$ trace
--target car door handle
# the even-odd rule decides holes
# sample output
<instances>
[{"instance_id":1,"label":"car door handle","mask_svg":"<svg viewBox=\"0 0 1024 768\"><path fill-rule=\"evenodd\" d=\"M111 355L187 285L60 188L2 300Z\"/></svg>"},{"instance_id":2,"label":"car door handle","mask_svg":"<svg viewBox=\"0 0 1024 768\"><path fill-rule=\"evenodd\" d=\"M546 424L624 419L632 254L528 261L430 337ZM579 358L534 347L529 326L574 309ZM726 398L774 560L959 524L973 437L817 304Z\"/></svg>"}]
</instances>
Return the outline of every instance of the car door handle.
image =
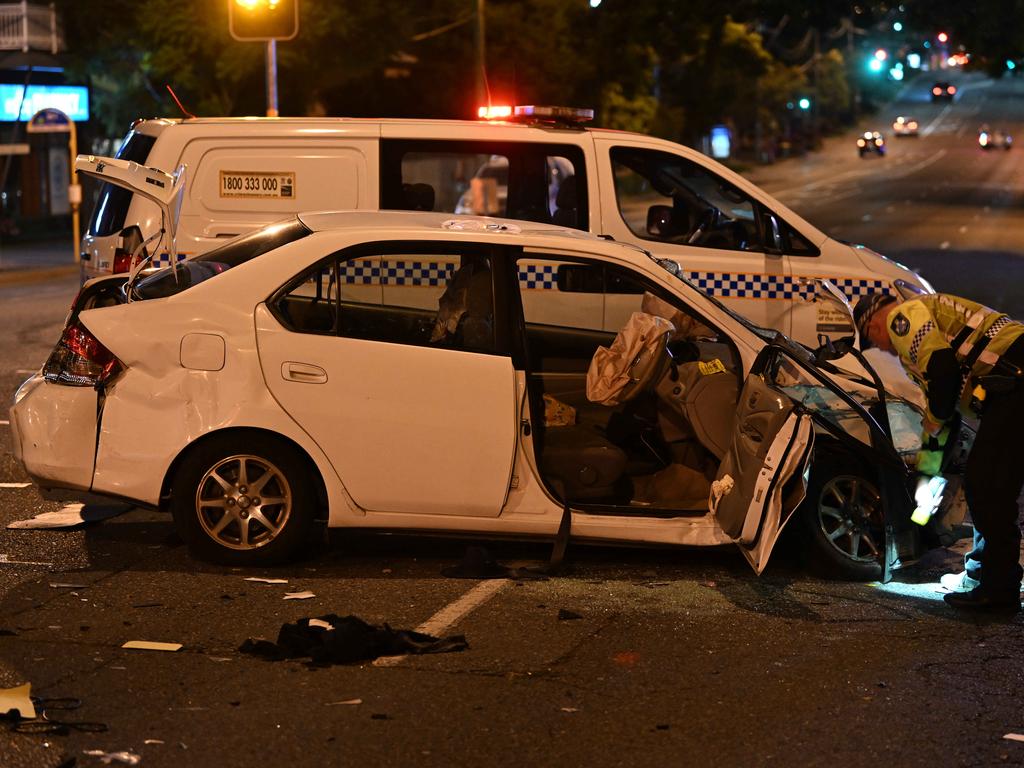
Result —
<instances>
[{"instance_id":1,"label":"car door handle","mask_svg":"<svg viewBox=\"0 0 1024 768\"><path fill-rule=\"evenodd\" d=\"M282 364L282 375L284 379L301 383L320 384L328 382L327 372L321 367L305 363L288 361Z\"/></svg>"}]
</instances>

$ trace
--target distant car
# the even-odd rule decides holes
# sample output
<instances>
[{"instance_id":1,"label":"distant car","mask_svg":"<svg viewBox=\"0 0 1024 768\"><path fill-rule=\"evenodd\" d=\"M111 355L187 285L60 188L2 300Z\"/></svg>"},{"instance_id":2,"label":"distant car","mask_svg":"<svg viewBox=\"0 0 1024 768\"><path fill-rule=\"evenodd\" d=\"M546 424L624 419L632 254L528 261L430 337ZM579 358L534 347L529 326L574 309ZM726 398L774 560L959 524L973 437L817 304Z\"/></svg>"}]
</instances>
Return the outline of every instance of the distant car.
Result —
<instances>
[{"instance_id":1,"label":"distant car","mask_svg":"<svg viewBox=\"0 0 1024 768\"><path fill-rule=\"evenodd\" d=\"M892 125L895 137L915 137L919 136L919 123L914 117L898 116Z\"/></svg>"},{"instance_id":2,"label":"distant car","mask_svg":"<svg viewBox=\"0 0 1024 768\"><path fill-rule=\"evenodd\" d=\"M881 133L877 131L865 131L857 140L857 144L859 156L863 158L867 153L874 153L880 156L885 156L885 140Z\"/></svg>"},{"instance_id":3,"label":"distant car","mask_svg":"<svg viewBox=\"0 0 1024 768\"><path fill-rule=\"evenodd\" d=\"M985 150L998 149L1002 149L1007 150L1011 149L1013 140L1011 134L999 129L990 129L987 125L983 125L979 130L978 135L978 143L981 149Z\"/></svg>"},{"instance_id":4,"label":"distant car","mask_svg":"<svg viewBox=\"0 0 1024 768\"><path fill-rule=\"evenodd\" d=\"M942 100L953 101L954 97L957 92L957 88L953 85L947 82L936 82L933 86L931 92L931 98L933 102Z\"/></svg>"}]
</instances>

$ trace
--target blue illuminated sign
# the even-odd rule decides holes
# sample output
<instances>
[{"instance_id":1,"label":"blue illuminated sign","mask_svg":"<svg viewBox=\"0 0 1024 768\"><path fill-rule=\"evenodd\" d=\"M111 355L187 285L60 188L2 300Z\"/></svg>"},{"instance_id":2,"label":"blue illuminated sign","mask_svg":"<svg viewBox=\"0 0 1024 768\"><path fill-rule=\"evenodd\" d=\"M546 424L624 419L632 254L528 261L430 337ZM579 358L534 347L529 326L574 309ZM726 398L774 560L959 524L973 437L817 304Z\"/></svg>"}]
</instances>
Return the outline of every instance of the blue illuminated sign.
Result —
<instances>
[{"instance_id":1,"label":"blue illuminated sign","mask_svg":"<svg viewBox=\"0 0 1024 768\"><path fill-rule=\"evenodd\" d=\"M24 86L15 84L0 84L0 121L28 120L41 109L54 108L63 112L76 122L88 121L89 117L89 92L86 86L60 85L30 85L23 98ZM18 118L19 103L22 107Z\"/></svg>"}]
</instances>

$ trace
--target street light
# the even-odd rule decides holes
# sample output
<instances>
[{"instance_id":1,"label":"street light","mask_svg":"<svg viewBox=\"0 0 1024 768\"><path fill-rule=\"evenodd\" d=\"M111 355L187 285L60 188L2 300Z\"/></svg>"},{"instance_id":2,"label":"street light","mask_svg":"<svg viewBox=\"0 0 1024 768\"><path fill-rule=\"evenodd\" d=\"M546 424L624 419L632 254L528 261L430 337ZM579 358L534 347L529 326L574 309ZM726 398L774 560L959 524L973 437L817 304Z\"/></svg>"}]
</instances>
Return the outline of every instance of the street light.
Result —
<instances>
[{"instance_id":1,"label":"street light","mask_svg":"<svg viewBox=\"0 0 1024 768\"><path fill-rule=\"evenodd\" d=\"M240 41L260 41L266 44L267 116L274 117L278 116L277 71L276 42L280 40L290 40L297 36L299 23L298 14L298 0L228 0L229 22L229 31L233 38Z\"/></svg>"},{"instance_id":2,"label":"street light","mask_svg":"<svg viewBox=\"0 0 1024 768\"><path fill-rule=\"evenodd\" d=\"M945 43L949 40L947 33L941 31L937 36L937 40L941 43Z\"/></svg>"}]
</instances>

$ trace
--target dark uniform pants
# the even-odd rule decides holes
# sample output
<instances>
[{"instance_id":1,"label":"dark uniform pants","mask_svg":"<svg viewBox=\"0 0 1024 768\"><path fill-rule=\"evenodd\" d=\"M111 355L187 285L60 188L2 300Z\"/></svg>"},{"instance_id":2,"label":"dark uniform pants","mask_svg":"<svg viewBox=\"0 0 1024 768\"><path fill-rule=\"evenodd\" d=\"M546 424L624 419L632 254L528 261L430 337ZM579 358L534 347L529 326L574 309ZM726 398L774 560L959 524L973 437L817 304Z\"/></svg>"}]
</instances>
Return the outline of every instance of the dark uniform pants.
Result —
<instances>
[{"instance_id":1,"label":"dark uniform pants","mask_svg":"<svg viewBox=\"0 0 1024 768\"><path fill-rule=\"evenodd\" d=\"M1019 563L1021 535L1018 502L1024 481L1024 386L1018 386L1014 392L988 395L975 441L967 462L965 478L965 493L975 529L974 549L966 557L966 569L969 575L979 580L983 591L997 595L1016 595L1019 591L1023 571Z\"/></svg>"}]
</instances>

